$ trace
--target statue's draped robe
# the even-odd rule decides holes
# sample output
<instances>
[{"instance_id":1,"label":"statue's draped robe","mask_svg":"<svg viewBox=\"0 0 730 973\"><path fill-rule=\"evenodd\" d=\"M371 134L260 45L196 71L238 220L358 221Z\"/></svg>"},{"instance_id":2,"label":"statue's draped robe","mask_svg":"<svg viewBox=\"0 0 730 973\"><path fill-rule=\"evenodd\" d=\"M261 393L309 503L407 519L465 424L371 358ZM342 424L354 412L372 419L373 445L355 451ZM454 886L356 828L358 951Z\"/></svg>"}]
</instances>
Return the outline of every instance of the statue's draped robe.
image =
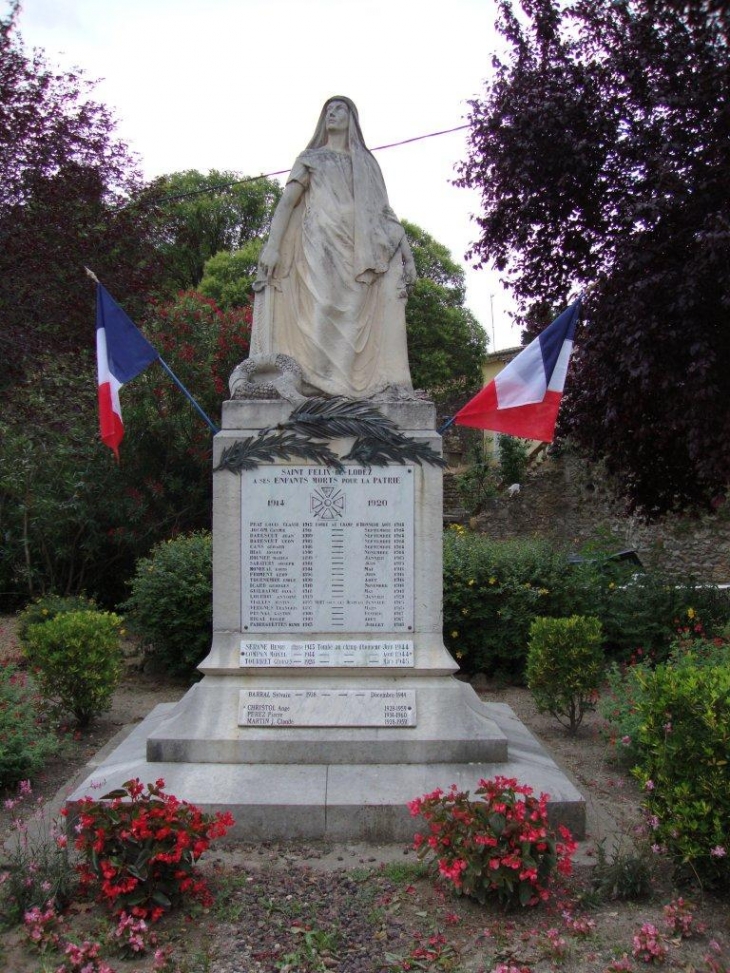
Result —
<instances>
[{"instance_id":1,"label":"statue's draped robe","mask_svg":"<svg viewBox=\"0 0 730 973\"><path fill-rule=\"evenodd\" d=\"M412 388L408 363L405 326L405 288L400 247L404 232L390 208L378 165L367 150L340 152L324 147L307 149L296 161L288 180L299 183L305 190L284 234L275 276L256 296L250 355L281 353L292 356L301 366L304 380L321 393L358 398L373 395L389 387Z\"/></svg>"}]
</instances>

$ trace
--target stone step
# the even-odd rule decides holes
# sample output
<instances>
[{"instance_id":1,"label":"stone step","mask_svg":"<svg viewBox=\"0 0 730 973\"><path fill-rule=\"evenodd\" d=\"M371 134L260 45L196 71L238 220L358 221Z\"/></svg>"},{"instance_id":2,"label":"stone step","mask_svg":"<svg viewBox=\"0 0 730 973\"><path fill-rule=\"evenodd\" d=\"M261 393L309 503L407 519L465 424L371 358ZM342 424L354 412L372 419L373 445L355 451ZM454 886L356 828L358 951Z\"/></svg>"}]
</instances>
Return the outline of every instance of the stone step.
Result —
<instances>
[{"instance_id":1,"label":"stone step","mask_svg":"<svg viewBox=\"0 0 730 973\"><path fill-rule=\"evenodd\" d=\"M485 703L490 716L508 739L509 759L502 763L391 764L254 764L147 762L146 741L171 713L175 703L159 705L68 797L70 828L73 824L74 807L82 797L97 798L135 777L144 783L164 778L166 791L207 811L229 810L237 823L228 836L233 840L279 840L297 838L315 840L385 842L410 840L420 824L408 814L407 802L439 787L447 789L452 783L473 793L480 779L503 775L551 796L548 805L551 825L565 824L579 841L585 836L586 803L583 796L506 704Z\"/></svg>"}]
</instances>

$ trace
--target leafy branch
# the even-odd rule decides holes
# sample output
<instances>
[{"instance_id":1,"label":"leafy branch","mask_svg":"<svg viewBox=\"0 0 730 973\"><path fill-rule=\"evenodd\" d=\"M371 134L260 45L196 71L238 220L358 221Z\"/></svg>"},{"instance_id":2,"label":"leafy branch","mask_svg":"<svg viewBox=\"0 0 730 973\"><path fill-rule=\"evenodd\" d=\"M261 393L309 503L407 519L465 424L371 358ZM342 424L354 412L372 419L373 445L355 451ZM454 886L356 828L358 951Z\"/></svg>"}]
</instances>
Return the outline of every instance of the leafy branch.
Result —
<instances>
[{"instance_id":1,"label":"leafy branch","mask_svg":"<svg viewBox=\"0 0 730 973\"><path fill-rule=\"evenodd\" d=\"M315 442L290 433L274 433L264 430L255 437L247 437L234 443L223 450L219 464L213 471L226 470L239 474L245 470L253 470L263 463L272 463L279 459L288 460L295 456L317 465L333 467L338 474L344 471L339 459L325 443Z\"/></svg>"},{"instance_id":2,"label":"leafy branch","mask_svg":"<svg viewBox=\"0 0 730 973\"><path fill-rule=\"evenodd\" d=\"M403 435L392 421L368 403L341 398L317 398L310 399L292 411L288 419L272 429L264 429L255 437L247 437L224 449L219 464L214 471L225 469L235 473L255 469L260 463L273 462L277 459L289 460L294 456L319 465L332 467L338 473L343 472L342 461L349 461L365 466L382 466L392 462L403 464L409 461L443 467L447 463L428 444ZM322 441L338 438L355 438L351 451L342 460Z\"/></svg>"}]
</instances>

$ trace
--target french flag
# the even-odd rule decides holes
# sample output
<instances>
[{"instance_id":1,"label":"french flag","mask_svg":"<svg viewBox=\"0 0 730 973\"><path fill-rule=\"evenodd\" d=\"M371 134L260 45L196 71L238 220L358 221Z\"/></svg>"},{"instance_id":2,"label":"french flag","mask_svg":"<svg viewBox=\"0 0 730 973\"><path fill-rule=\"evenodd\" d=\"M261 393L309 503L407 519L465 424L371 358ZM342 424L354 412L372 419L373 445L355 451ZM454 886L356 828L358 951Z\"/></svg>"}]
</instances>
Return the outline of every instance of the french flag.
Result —
<instances>
[{"instance_id":1,"label":"french flag","mask_svg":"<svg viewBox=\"0 0 730 973\"><path fill-rule=\"evenodd\" d=\"M101 439L119 459L119 448L124 432L119 395L120 389L160 356L101 284L96 282L96 334L98 391Z\"/></svg>"},{"instance_id":2,"label":"french flag","mask_svg":"<svg viewBox=\"0 0 730 973\"><path fill-rule=\"evenodd\" d=\"M526 439L552 442L559 408L563 393L576 325L579 319L581 304L580 298L565 310L534 340L527 346L486 386L455 415L453 420L456 424L491 430Z\"/></svg>"}]
</instances>

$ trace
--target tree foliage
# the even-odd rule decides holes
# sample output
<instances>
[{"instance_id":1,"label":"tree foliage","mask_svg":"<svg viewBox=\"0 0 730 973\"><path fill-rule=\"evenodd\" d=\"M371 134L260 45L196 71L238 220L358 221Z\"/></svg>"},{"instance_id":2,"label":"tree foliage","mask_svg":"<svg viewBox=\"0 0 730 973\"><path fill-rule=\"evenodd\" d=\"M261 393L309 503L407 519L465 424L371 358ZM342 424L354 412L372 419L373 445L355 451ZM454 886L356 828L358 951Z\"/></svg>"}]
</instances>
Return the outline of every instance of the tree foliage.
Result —
<instances>
[{"instance_id":1,"label":"tree foliage","mask_svg":"<svg viewBox=\"0 0 730 973\"><path fill-rule=\"evenodd\" d=\"M211 528L212 431L164 371L154 364L122 391L126 434L120 450L125 499L132 505L133 515L118 522L115 537L122 549L134 551L137 557L147 553L154 542L192 530ZM235 365L248 356L251 319L250 309L220 310L214 302L195 292L184 292L171 301L153 307L144 326L145 335L214 423L220 424L221 402L228 397L228 379Z\"/></svg>"},{"instance_id":2,"label":"tree foliage","mask_svg":"<svg viewBox=\"0 0 730 973\"><path fill-rule=\"evenodd\" d=\"M221 251L232 253L268 232L271 216L281 193L278 183L264 178L246 179L235 173L212 170L205 175L193 169L160 177L148 186L146 198L156 212L156 244L163 263L165 280L170 291L197 289L204 275L206 261Z\"/></svg>"},{"instance_id":3,"label":"tree foliage","mask_svg":"<svg viewBox=\"0 0 730 973\"><path fill-rule=\"evenodd\" d=\"M235 251L220 251L207 260L204 267L204 274L198 289L201 294L214 300L222 310L250 306L253 302L252 286L256 277L258 261L263 244L262 238L254 238Z\"/></svg>"},{"instance_id":4,"label":"tree foliage","mask_svg":"<svg viewBox=\"0 0 730 973\"><path fill-rule=\"evenodd\" d=\"M414 387L425 389L441 398L447 397L457 389L466 395L480 386L487 344L486 333L472 313L464 305L465 294L464 271L454 261L448 249L415 224L403 220L418 274L418 279L406 305L406 317L409 357Z\"/></svg>"},{"instance_id":5,"label":"tree foliage","mask_svg":"<svg viewBox=\"0 0 730 973\"><path fill-rule=\"evenodd\" d=\"M121 552L115 540L115 530L135 513L121 489L116 465L98 439L97 394L93 354L91 350L41 356L8 388L0 416L0 584L0 602L5 610L21 599L53 592L63 595L93 588L105 575L119 573Z\"/></svg>"},{"instance_id":6,"label":"tree foliage","mask_svg":"<svg viewBox=\"0 0 730 973\"><path fill-rule=\"evenodd\" d=\"M18 5L14 2L6 19L0 19L0 305L3 317L0 333L0 355L5 361L0 383L16 380L31 359L48 350L56 352L75 350L89 343L89 321L93 311L93 293L84 274L84 264L93 268L110 286L126 294L134 311L142 310L141 296L154 278L153 254L148 245L148 214L127 205L141 185L135 162L125 144L114 137L114 122L108 109L91 99L93 85L76 72L58 72L48 65L40 51L28 55L17 32Z\"/></svg>"},{"instance_id":7,"label":"tree foliage","mask_svg":"<svg viewBox=\"0 0 730 973\"><path fill-rule=\"evenodd\" d=\"M470 254L478 264L495 263L529 315L547 325L546 306L563 304L572 290L592 285L586 303L586 319L565 404L571 437L619 475L630 506L652 516L689 506L717 504L724 497L730 477L730 326L730 154L730 56L727 5L703 0L685 4L671 0L522 0L520 12L510 0L500 0L498 28L509 45L504 60L497 59L483 98L471 103L470 153L460 168L460 184L481 189L480 235Z\"/></svg>"}]
</instances>

